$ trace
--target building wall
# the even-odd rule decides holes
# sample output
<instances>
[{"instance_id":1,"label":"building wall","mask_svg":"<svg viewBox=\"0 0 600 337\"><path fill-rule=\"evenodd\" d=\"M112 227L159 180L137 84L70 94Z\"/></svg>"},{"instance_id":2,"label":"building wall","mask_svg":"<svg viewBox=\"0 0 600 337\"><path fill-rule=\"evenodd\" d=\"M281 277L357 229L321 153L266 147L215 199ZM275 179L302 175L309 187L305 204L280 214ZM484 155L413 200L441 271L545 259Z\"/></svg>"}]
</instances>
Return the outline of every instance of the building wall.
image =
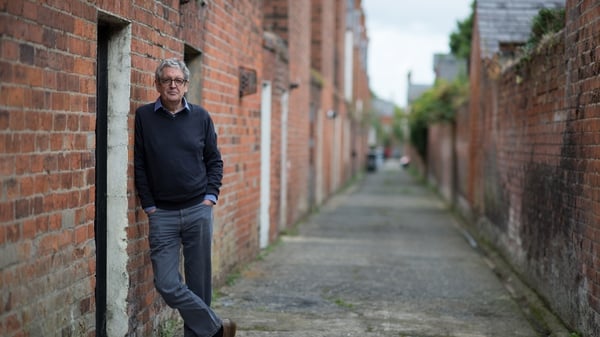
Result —
<instances>
[{"instance_id":1,"label":"building wall","mask_svg":"<svg viewBox=\"0 0 600 337\"><path fill-rule=\"evenodd\" d=\"M38 5L32 2L12 1L1 4L0 19L0 164L0 279L2 290L0 297L0 335L12 336L26 330L32 335L68 333L85 335L93 331L95 323L95 303L93 291L95 283L94 206L95 128L95 70L96 8L81 3L70 15L64 8Z\"/></svg>"},{"instance_id":2,"label":"building wall","mask_svg":"<svg viewBox=\"0 0 600 337\"><path fill-rule=\"evenodd\" d=\"M211 1L202 9L199 1L186 4L147 1L137 6L131 3L98 2L95 6L85 2L69 1L44 5L25 0L3 4L1 49L2 79L1 119L2 186L0 230L1 270L3 289L0 316L0 335L10 336L26 333L32 335L95 335L96 299L95 295L96 251L94 230L95 200L96 59L98 22L128 28L131 39L130 64L123 64L123 70L131 71L130 116L125 115L125 126L132 125L133 109L157 98L153 83L153 72L160 58L183 57L187 46L203 54L203 71L192 76L204 77L202 90L203 104L212 114L216 124L225 163L223 194L215 211L215 276L218 281L235 266L252 258L257 253L258 157L257 138L259 102L254 95L240 100L238 93L238 65L256 69L259 77L262 69L262 49L261 10L249 1ZM156 334L162 319L169 316L169 311L153 289L150 263L148 257L146 218L137 206L130 163L120 172L110 172L129 178L125 186L129 223L109 224L109 230L120 227L128 241L122 249L126 265L113 267L120 268L128 274L129 284L108 284L109 290L119 287L125 289L123 318L108 321L108 331L121 331L123 324L129 336ZM190 12L205 14L204 21L190 20ZM125 136L125 149L132 134L132 128Z\"/></svg>"},{"instance_id":3,"label":"building wall","mask_svg":"<svg viewBox=\"0 0 600 337\"><path fill-rule=\"evenodd\" d=\"M351 141L349 153L349 167L350 171L346 172L348 177L353 176L365 167L368 150L368 135L366 131L365 126L370 124L369 119L369 113L371 110L371 96L369 84L368 69L367 64L369 59L363 58L360 44L354 47L353 78L352 85L353 99L351 104L347 105L348 115L351 122ZM368 37L366 29L361 29L359 39L363 43L368 43ZM361 18L361 26L366 27L366 18L363 11ZM355 0L355 8L362 8L362 0Z\"/></svg>"},{"instance_id":4,"label":"building wall","mask_svg":"<svg viewBox=\"0 0 600 337\"><path fill-rule=\"evenodd\" d=\"M455 145L453 149L455 156L455 165L453 169L454 178L453 195L454 200L453 205L462 215L471 220L470 214L473 214L468 198L469 194L469 183L471 178L470 169L470 146L471 135L469 102L468 102L458 110L456 114L454 137Z\"/></svg>"},{"instance_id":5,"label":"building wall","mask_svg":"<svg viewBox=\"0 0 600 337\"><path fill-rule=\"evenodd\" d=\"M334 98L335 54L336 50L335 45L336 30L335 15L333 11L336 1L334 0L313 0L313 16L321 19L313 23L312 35L315 57L320 62L315 62L311 65L318 73L322 81L322 87L320 92L321 110L318 116L321 127L321 131L318 135L322 144L323 148L321 161L322 165L322 184L320 187L322 191L322 195L329 195L335 188L332 176L334 172L335 150L334 145L333 136L336 131L336 121L327 115L333 113L336 109Z\"/></svg>"},{"instance_id":6,"label":"building wall","mask_svg":"<svg viewBox=\"0 0 600 337\"><path fill-rule=\"evenodd\" d=\"M481 148L478 146L480 134L479 119L477 118L481 103L481 96L480 94L482 70L483 65L481 61L481 44L478 23L477 14L475 11L474 16L474 23L472 32L471 53L469 60L469 71L470 95L469 102L469 118L468 122L470 133L468 167L470 173L465 188L465 198L470 205L473 213L479 213L481 205L479 193L476 187L482 185L480 180L481 175L479 166L480 162Z\"/></svg>"},{"instance_id":7,"label":"building wall","mask_svg":"<svg viewBox=\"0 0 600 337\"><path fill-rule=\"evenodd\" d=\"M437 186L440 193L447 201L454 202L455 157L454 153L455 125L452 123L439 123L430 126L428 133L428 147L427 156L428 170L427 174L428 180Z\"/></svg>"},{"instance_id":8,"label":"building wall","mask_svg":"<svg viewBox=\"0 0 600 337\"><path fill-rule=\"evenodd\" d=\"M318 99L310 103L310 90L322 90L311 78L311 2L284 0L257 1L247 0L176 1L143 1L129 2L68 0L55 2L13 1L0 4L0 142L0 330L1 336L92 336L101 334L96 318L98 301L103 299L94 293L104 265L107 269L107 293L116 296L107 299L106 327L110 335L157 336L166 319L176 316L154 290L147 240L147 218L139 206L133 182L133 122L135 108L158 98L154 85L154 71L160 59L174 57L186 59L193 70L188 98L208 109L215 123L224 162L223 187L215 211L213 258L213 274L216 285L221 284L229 273L255 257L259 251L261 143L261 81L272 82L270 226L269 238L274 241L283 229L293 225L309 212L310 202L321 203L335 188L324 189L322 200L317 200L308 177L342 175L316 164L316 148L331 148L334 136L349 138L326 123L325 112L334 106L334 88L328 88L328 104L325 108ZM108 185L109 215L107 264L97 259L99 237L95 231L96 209L101 200L96 199L99 143L96 133L99 102L98 80L108 75ZM256 92L239 97L240 66L256 72ZM106 72L100 65L98 50L103 34L111 35L112 57ZM282 113L289 110L285 136ZM335 22L336 13L324 13L330 22ZM334 52L327 50L327 62L331 64ZM338 10L331 1L326 11ZM338 122L339 131L349 122ZM347 170L346 163L339 167L340 172ZM316 143L311 152L311 136Z\"/></svg>"},{"instance_id":9,"label":"building wall","mask_svg":"<svg viewBox=\"0 0 600 337\"><path fill-rule=\"evenodd\" d=\"M260 94L262 73L263 37L260 18L261 14L254 1L223 1L221 5L208 3L218 8L209 8L208 22L205 42L204 77L204 106L213 113L225 168L221 197L215 215L214 248L214 270L221 278L235 266L251 258L257 252L260 185L260 142ZM256 93L240 97L238 91L239 82L238 73L240 66L255 70L257 75Z\"/></svg>"},{"instance_id":10,"label":"building wall","mask_svg":"<svg viewBox=\"0 0 600 337\"><path fill-rule=\"evenodd\" d=\"M600 336L600 304L598 252L600 246L598 209L600 205L597 180L598 142L600 99L598 84L599 67L596 58L600 41L600 4L594 1L567 1L566 28L545 41L533 54L510 65L502 65L495 59L485 59L472 62L470 110L458 112L457 127L461 128L467 115L470 119L468 180L459 177L457 187L461 209L471 212L467 216L486 240L493 243L527 282L573 330L584 336ZM465 140L457 130L455 153L459 166L465 155ZM444 142L452 141L451 136L446 137L433 131L430 148L441 148ZM435 153L431 163L441 162L447 154ZM477 55L478 34L474 33L474 55Z\"/></svg>"},{"instance_id":11,"label":"building wall","mask_svg":"<svg viewBox=\"0 0 600 337\"><path fill-rule=\"evenodd\" d=\"M281 169L285 170L284 162L287 161L286 157L282 148L287 142L287 134L282 134L284 120L283 111L286 107L282 106L287 103L287 109L289 109L289 93L290 89L289 70L289 56L284 40L271 32L265 32L265 38L263 55L264 69L263 80L270 81L272 85L271 142L271 188L270 211L270 232L269 236L271 240L275 240L278 236L282 227L286 227L282 219L283 202L282 193L286 193ZM288 98L286 102L286 95Z\"/></svg>"},{"instance_id":12,"label":"building wall","mask_svg":"<svg viewBox=\"0 0 600 337\"><path fill-rule=\"evenodd\" d=\"M289 48L290 58L290 80L298 83L299 87L290 93L290 104L288 124L288 159L287 166L288 170L287 217L286 223L292 225L298 222L309 211L309 187L308 183L309 161L310 149L308 143L310 132L310 64L311 60L310 51L311 46L310 26L311 6L309 1L293 1L289 0L290 30Z\"/></svg>"},{"instance_id":13,"label":"building wall","mask_svg":"<svg viewBox=\"0 0 600 337\"><path fill-rule=\"evenodd\" d=\"M308 183L309 159L310 150L307 142L310 132L310 58L311 42L310 37L311 3L306 1L293 1L269 0L264 2L265 10L265 27L269 27L286 41L288 47L290 62L290 82L298 84L297 88L290 92L289 101L287 151L287 160L285 164L288 186L285 198L284 219L285 224L295 224L309 209L309 187Z\"/></svg>"}]
</instances>

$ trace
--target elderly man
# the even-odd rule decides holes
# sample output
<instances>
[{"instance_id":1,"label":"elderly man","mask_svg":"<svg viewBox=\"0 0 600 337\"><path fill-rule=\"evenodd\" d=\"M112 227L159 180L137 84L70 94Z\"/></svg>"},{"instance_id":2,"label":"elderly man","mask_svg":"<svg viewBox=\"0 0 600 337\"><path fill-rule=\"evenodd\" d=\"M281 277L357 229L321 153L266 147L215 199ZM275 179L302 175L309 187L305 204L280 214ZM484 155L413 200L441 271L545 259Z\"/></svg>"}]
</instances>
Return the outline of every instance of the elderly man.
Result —
<instances>
[{"instance_id":1,"label":"elderly man","mask_svg":"<svg viewBox=\"0 0 600 337\"><path fill-rule=\"evenodd\" d=\"M160 63L155 72L155 86L160 96L156 101L137 108L135 116L135 143L134 150L135 184L141 204L149 219L149 237L150 253L154 274L155 287L168 305L178 310L184 320L184 337L235 337L236 325L230 319L221 320L210 307L211 299L211 250L213 215L213 206L217 203L223 172L223 164L217 144L217 136L209 113L201 107L187 102L184 96L188 89L189 71L184 62L176 59L167 59ZM185 284L179 272L179 253L183 245Z\"/></svg>"}]
</instances>

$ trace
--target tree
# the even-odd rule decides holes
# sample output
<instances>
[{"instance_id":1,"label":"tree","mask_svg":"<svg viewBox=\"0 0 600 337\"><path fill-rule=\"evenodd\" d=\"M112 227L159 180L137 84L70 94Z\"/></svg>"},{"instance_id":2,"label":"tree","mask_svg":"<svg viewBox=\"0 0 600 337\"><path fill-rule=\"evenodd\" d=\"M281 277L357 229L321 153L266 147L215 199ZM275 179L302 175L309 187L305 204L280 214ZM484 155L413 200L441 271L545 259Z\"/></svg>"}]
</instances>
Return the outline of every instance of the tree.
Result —
<instances>
[{"instance_id":1,"label":"tree","mask_svg":"<svg viewBox=\"0 0 600 337\"><path fill-rule=\"evenodd\" d=\"M471 13L468 18L467 18L462 21L457 22L457 26L456 30L452 32L450 36L450 40L449 44L451 52L454 56L468 60L470 56L472 35L472 29L474 17L475 5L475 0L471 5Z\"/></svg>"}]
</instances>

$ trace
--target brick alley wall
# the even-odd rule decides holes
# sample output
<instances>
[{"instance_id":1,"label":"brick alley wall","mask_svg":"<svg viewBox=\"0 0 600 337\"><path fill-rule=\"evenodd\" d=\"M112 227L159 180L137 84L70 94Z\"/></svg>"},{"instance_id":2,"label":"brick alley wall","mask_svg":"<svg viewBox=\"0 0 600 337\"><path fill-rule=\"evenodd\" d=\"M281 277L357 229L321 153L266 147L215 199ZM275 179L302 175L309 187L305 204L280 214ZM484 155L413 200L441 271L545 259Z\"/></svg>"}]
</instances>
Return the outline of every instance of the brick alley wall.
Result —
<instances>
[{"instance_id":1,"label":"brick alley wall","mask_svg":"<svg viewBox=\"0 0 600 337\"><path fill-rule=\"evenodd\" d=\"M597 262L600 245L600 233L597 165L600 124L597 119L600 113L600 92L598 86L598 48L600 36L599 4L594 11L589 2L569 7L568 18L572 18L565 32L548 41L529 61L524 61L501 74L497 81L498 103L496 111L492 106L487 117L489 128L486 133L492 135L482 148L488 149L483 167L484 187L484 213L498 235L497 241L530 284L550 302L551 307L573 327L591 336L600 334L600 266Z\"/></svg>"},{"instance_id":2,"label":"brick alley wall","mask_svg":"<svg viewBox=\"0 0 600 337\"><path fill-rule=\"evenodd\" d=\"M486 59L471 65L471 108L458 114L462 124L470 125L467 179L460 178L462 168L458 171L457 190L462 208L470 211L480 233L495 244L523 277L570 327L586 336L600 336L600 216L600 201L598 168L600 135L600 89L598 84L600 44L600 3L591 0L567 2L567 24L564 30L548 39L532 54L509 65L501 65L497 59ZM457 167L465 160L465 144L457 131ZM471 119L469 123L464 123L464 116ZM477 33L473 43L477 45Z\"/></svg>"},{"instance_id":3,"label":"brick alley wall","mask_svg":"<svg viewBox=\"0 0 600 337\"><path fill-rule=\"evenodd\" d=\"M309 211L309 187L308 183L309 179L310 145L309 147L310 123L310 84L311 44L310 27L311 5L309 1L289 1L289 22L290 36L288 42L290 61L290 81L298 83L299 87L290 92L288 121L287 164L287 192L285 224L292 225L298 222Z\"/></svg>"},{"instance_id":4,"label":"brick alley wall","mask_svg":"<svg viewBox=\"0 0 600 337\"><path fill-rule=\"evenodd\" d=\"M271 186L270 213L270 226L269 237L272 241L276 239L282 226L280 222L282 218L282 200L281 196L283 184L281 172L284 166L282 152L282 126L283 121L282 118L283 111L282 100L286 94L289 97L289 57L287 48L284 40L268 30L265 34L263 57L264 67L263 80L270 81L272 86L271 115L271 175L270 182Z\"/></svg>"},{"instance_id":5,"label":"brick alley wall","mask_svg":"<svg viewBox=\"0 0 600 337\"><path fill-rule=\"evenodd\" d=\"M454 177L453 192L453 204L460 214L466 215L472 213L470 207L468 200L469 167L470 161L469 152L471 136L469 103L467 103L456 111L456 119L454 125L454 146L453 150L455 155Z\"/></svg>"},{"instance_id":6,"label":"brick alley wall","mask_svg":"<svg viewBox=\"0 0 600 337\"><path fill-rule=\"evenodd\" d=\"M320 129L314 136L319 139L321 149L316 155L321 157L316 161L321 164L317 172L320 172L319 183L316 188L320 190L320 195L328 195L335 190L333 179L335 156L333 136L336 131L336 120L327 117L328 111L335 111L336 107L334 99L335 93L335 68L336 14L332 12L336 4L336 0L314 0L312 8L312 27L311 31L312 61L311 65L321 82L321 89L318 93L321 109L317 113L315 117Z\"/></svg>"},{"instance_id":7,"label":"brick alley wall","mask_svg":"<svg viewBox=\"0 0 600 337\"><path fill-rule=\"evenodd\" d=\"M57 335L72 335L85 336L92 333L95 321L95 303L93 290L95 285L94 206L95 128L95 44L96 34L94 25L89 22L95 19L95 9L83 4L68 12L60 2L55 7L43 6L27 1L1 1L0 6L0 131L0 285L0 336L25 336L24 331L30 336Z\"/></svg>"},{"instance_id":8,"label":"brick alley wall","mask_svg":"<svg viewBox=\"0 0 600 337\"><path fill-rule=\"evenodd\" d=\"M289 75L290 83L295 83L299 86L290 92L289 98L288 127L288 136L286 150L287 162L283 163L288 184L284 198L282 212L283 224L295 224L309 209L309 185L307 184L310 158L309 159L310 149L308 143L310 132L310 68L311 56L310 37L311 5L309 1L268 0L264 2L264 29L269 29L286 41L288 49L289 61Z\"/></svg>"},{"instance_id":9,"label":"brick alley wall","mask_svg":"<svg viewBox=\"0 0 600 337\"><path fill-rule=\"evenodd\" d=\"M367 66L368 60L362 48L369 47L360 45L354 47L354 53L353 86L352 91L355 102L347 107L348 113L352 122L350 130L353 142L349 145L350 165L350 171L346 173L348 177L353 176L365 167L368 152L367 139L368 135L362 126L368 124L369 113L371 110L371 99ZM360 30L360 41L368 41L368 35L366 30ZM362 0L354 0L354 8L362 8ZM364 23L366 19L364 12L360 19ZM339 70L338 78L343 76L343 70ZM341 7L344 1L341 1L340 5Z\"/></svg>"},{"instance_id":10,"label":"brick alley wall","mask_svg":"<svg viewBox=\"0 0 600 337\"><path fill-rule=\"evenodd\" d=\"M315 177L335 178L340 185L347 181L350 163L341 159L334 172L332 150L318 159L316 148L331 148L336 141L340 149L346 149L350 138L367 148L348 131L348 114L335 121L324 118L326 110L337 107L343 114L346 104L334 78L340 74L342 65L334 59L344 54L341 42L345 13L323 13L337 34L322 34L331 42L325 54L328 78L317 78L311 68L311 2L282 0L140 1L130 2L69 0L41 1L0 1L0 213L0 336L93 336L102 334L96 318L103 293L94 293L100 281L107 279L107 293L118 295L107 299L105 316L108 335L158 336L165 320L177 316L154 291L147 239L147 218L139 206L133 182L133 132L134 110L139 106L157 99L153 73L160 59L175 57L185 59L192 70L188 99L205 107L214 119L224 163L224 176L221 196L215 209L213 263L215 285L222 284L228 274L256 257L260 250L261 170L261 102L263 80L272 83L271 114L270 243L336 190L332 184L316 199ZM107 97L107 152L118 151L118 160L107 160L107 177L95 178L103 163L96 161L96 154L102 151L96 131L101 114L101 99ZM104 197L117 203L121 216L94 231ZM256 93L239 97L240 66L256 72ZM101 179L122 182L96 200ZM102 234L107 231L107 262L100 267ZM282 135L285 96L288 95L287 135ZM342 9L344 0L329 0L328 12ZM367 83L357 98L366 103L370 94ZM107 90L99 83L104 76L109 77ZM107 205L109 217L119 212ZM111 276L101 276L104 265ZM366 138L366 125L358 128ZM349 150L335 158L348 158ZM315 164L328 159L328 167ZM331 83L324 90L324 79Z\"/></svg>"},{"instance_id":11,"label":"brick alley wall","mask_svg":"<svg viewBox=\"0 0 600 337\"><path fill-rule=\"evenodd\" d=\"M215 210L215 225L213 237L213 271L219 284L223 281L227 273L240 264L249 261L258 251L258 235L260 200L260 152L261 124L260 113L261 97L260 93L263 74L263 49L264 37L262 33L262 9L253 1L224 1L208 1L206 32L203 63L204 93L202 104L212 113L218 135L224 163L224 173L222 191L219 202ZM239 97L239 67L255 70L257 75L256 93Z\"/></svg>"},{"instance_id":12,"label":"brick alley wall","mask_svg":"<svg viewBox=\"0 0 600 337\"><path fill-rule=\"evenodd\" d=\"M134 4L100 0L94 4L74 0L45 3L14 1L0 3L0 71L2 96L0 100L0 273L2 292L0 299L0 336L56 336L60 335L91 336L96 335L96 248L94 232L95 211L96 93L96 61L98 21L129 28L131 39L131 81L129 125L124 141L131 139L134 108L155 99L154 70L160 59L170 57L184 58L190 49L202 55L202 70L192 76L203 77L202 85L189 89L202 92L202 104L210 111L216 124L225 163L223 193L215 210L214 251L215 278L218 282L234 267L253 258L258 251L258 222L260 149L257 145L260 135L260 95L251 95L240 99L238 91L238 65L256 70L259 79L262 71L262 10L251 1L210 1L203 6L201 0L179 6L179 1L149 1ZM127 176L128 214L129 223L110 223L111 228L122 227L126 234L125 261L126 283L109 285L126 290L125 312L111 312L128 336L149 336L157 334L162 322L170 312L154 290L147 243L147 220L139 208L135 195L130 160L128 172L119 173ZM205 21L191 20L189 12L204 16Z\"/></svg>"},{"instance_id":13,"label":"brick alley wall","mask_svg":"<svg viewBox=\"0 0 600 337\"><path fill-rule=\"evenodd\" d=\"M455 127L453 123L438 123L430 126L428 133L427 170L427 178L432 184L436 185L441 195L447 200L453 202L454 198L454 189L455 161L454 151Z\"/></svg>"}]
</instances>

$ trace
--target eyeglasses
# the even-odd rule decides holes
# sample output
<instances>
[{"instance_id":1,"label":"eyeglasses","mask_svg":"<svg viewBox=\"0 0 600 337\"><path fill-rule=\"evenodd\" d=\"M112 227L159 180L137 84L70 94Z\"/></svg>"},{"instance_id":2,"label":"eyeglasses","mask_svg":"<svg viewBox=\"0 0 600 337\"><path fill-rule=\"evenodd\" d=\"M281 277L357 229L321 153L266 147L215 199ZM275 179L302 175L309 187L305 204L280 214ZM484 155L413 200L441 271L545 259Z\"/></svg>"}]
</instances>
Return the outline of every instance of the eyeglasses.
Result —
<instances>
[{"instance_id":1,"label":"eyeglasses","mask_svg":"<svg viewBox=\"0 0 600 337\"><path fill-rule=\"evenodd\" d=\"M183 85L188 82L187 80L179 78L172 79L168 78L163 78L158 81L164 86L169 86L173 83L177 86L179 87Z\"/></svg>"}]
</instances>

